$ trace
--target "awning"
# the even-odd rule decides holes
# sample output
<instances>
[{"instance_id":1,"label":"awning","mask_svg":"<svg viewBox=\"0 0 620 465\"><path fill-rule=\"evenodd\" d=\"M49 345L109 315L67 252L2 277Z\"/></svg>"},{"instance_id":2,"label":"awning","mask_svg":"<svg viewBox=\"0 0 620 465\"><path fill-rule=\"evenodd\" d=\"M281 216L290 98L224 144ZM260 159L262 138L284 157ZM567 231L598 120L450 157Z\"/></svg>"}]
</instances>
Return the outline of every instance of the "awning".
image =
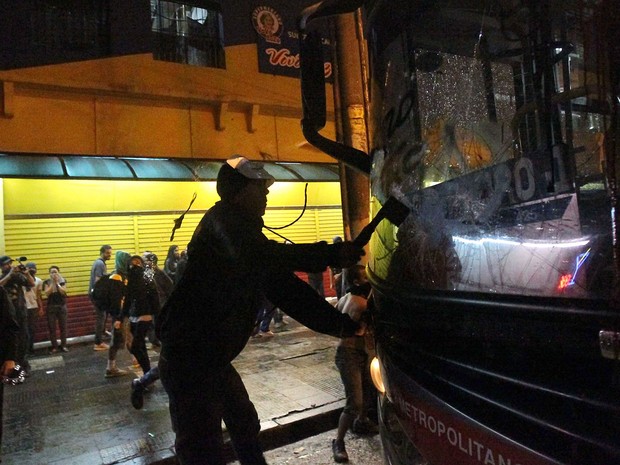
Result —
<instances>
[{"instance_id":1,"label":"awning","mask_svg":"<svg viewBox=\"0 0 620 465\"><path fill-rule=\"evenodd\" d=\"M66 155L51 155L0 153L0 178L72 179L131 180L160 181L216 181L218 170L224 161L189 159L113 157ZM277 181L292 181L313 182L339 181L338 164L275 162L264 162L265 168Z\"/></svg>"}]
</instances>

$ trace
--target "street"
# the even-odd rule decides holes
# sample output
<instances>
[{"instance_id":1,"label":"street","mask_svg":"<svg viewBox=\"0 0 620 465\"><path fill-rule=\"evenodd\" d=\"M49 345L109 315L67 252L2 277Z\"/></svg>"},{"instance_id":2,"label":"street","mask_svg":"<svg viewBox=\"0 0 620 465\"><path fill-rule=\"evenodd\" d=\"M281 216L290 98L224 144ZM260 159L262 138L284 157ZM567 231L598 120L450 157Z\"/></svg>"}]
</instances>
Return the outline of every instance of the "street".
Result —
<instances>
[{"instance_id":1,"label":"street","mask_svg":"<svg viewBox=\"0 0 620 465\"><path fill-rule=\"evenodd\" d=\"M297 464L320 465L331 465L335 463L332 456L331 441L336 435L336 429L266 452L265 457L269 465L286 465ZM360 436L348 433L345 442L349 458L349 463L353 465L379 465L383 464L381 441L378 434L371 436ZM239 465L239 461L233 464Z\"/></svg>"}]
</instances>

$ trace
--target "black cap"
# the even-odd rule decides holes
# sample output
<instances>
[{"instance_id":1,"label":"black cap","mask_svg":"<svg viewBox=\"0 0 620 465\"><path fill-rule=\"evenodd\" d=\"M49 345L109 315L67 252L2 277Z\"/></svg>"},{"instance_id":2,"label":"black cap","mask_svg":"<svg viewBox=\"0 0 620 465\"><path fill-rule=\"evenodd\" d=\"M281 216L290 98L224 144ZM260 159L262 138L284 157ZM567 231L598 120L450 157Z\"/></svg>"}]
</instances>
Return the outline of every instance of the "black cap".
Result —
<instances>
[{"instance_id":1,"label":"black cap","mask_svg":"<svg viewBox=\"0 0 620 465\"><path fill-rule=\"evenodd\" d=\"M13 262L14 260L12 259L8 256L5 255L0 257L0 266Z\"/></svg>"}]
</instances>

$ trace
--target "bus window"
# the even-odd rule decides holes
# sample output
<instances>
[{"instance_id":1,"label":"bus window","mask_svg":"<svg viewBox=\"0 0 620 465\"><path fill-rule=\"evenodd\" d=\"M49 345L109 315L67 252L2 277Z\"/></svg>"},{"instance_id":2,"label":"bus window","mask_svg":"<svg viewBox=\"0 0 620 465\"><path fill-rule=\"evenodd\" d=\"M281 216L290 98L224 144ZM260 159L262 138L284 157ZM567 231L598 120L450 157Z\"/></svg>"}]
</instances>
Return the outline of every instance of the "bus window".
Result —
<instances>
[{"instance_id":1,"label":"bus window","mask_svg":"<svg viewBox=\"0 0 620 465\"><path fill-rule=\"evenodd\" d=\"M604 134L608 124L600 98L592 91L592 75L584 70L581 48L574 47L568 38L548 46L550 86L535 90L534 75L542 63L508 37L482 31L468 41L460 41L458 50L443 50L425 36L424 21L417 21L398 36L378 40L372 59L371 103L373 160L372 188L374 197L382 203L392 194L412 208L412 214L399 229L385 224L371 245L374 249L370 265L378 275L399 287L550 296L604 297L610 280L611 234L602 169L604 162ZM579 33L569 28L568 35Z\"/></svg>"}]
</instances>

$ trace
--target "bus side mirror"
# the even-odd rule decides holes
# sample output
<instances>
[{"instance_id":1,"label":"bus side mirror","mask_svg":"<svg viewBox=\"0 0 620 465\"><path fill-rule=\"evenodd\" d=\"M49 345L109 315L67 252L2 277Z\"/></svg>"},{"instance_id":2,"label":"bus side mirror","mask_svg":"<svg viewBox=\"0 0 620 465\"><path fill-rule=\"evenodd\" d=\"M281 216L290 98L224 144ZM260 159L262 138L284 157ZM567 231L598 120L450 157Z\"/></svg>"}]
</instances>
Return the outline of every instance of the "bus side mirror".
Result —
<instances>
[{"instance_id":1,"label":"bus side mirror","mask_svg":"<svg viewBox=\"0 0 620 465\"><path fill-rule=\"evenodd\" d=\"M303 115L303 124L318 130L324 127L326 123L326 102L325 79L325 67L323 57L323 47L321 37L316 31L312 31L305 34L300 40L300 61Z\"/></svg>"},{"instance_id":2,"label":"bus side mirror","mask_svg":"<svg viewBox=\"0 0 620 465\"><path fill-rule=\"evenodd\" d=\"M325 66L323 58L323 48L321 36L314 30L307 30L308 23L323 17L353 11L361 5L362 0L326 0L305 8L298 20L298 26L300 49L300 64L303 117L301 123L303 135L310 144L340 161L368 175L371 170L371 158L365 152L322 136L318 131L326 126L326 101Z\"/></svg>"}]
</instances>

